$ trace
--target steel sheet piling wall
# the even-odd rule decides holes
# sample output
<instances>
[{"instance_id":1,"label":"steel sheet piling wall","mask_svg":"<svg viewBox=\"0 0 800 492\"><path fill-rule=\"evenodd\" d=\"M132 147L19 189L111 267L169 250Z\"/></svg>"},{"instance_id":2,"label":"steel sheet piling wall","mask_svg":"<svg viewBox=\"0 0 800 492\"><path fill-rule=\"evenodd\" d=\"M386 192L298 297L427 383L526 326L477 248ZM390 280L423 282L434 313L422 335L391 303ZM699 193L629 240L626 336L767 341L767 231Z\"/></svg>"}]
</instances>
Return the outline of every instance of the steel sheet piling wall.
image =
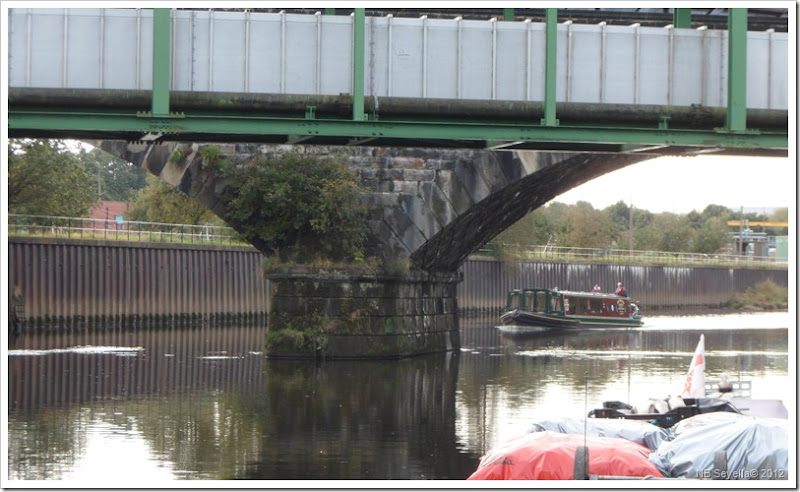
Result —
<instances>
[{"instance_id":1,"label":"steel sheet piling wall","mask_svg":"<svg viewBox=\"0 0 800 492\"><path fill-rule=\"evenodd\" d=\"M643 310L678 307L719 307L728 302L732 296L768 279L783 287L788 287L788 270L748 268L662 266L599 264L575 264L551 261L544 262L524 261L511 268L498 260L472 258L462 266L464 278L457 291L459 308L465 310L501 310L505 305L507 292L513 289L531 287L557 287L563 290L590 291L596 282L606 292L613 292L618 281L622 281L633 299L639 302Z\"/></svg>"},{"instance_id":2,"label":"steel sheet piling wall","mask_svg":"<svg viewBox=\"0 0 800 492\"><path fill-rule=\"evenodd\" d=\"M20 287L25 303L25 316L29 319L73 319L77 317L129 317L139 315L189 315L266 314L269 310L268 280L261 273L261 254L253 248L225 247L204 247L195 245L127 244L97 241L32 238L9 238L9 289Z\"/></svg>"},{"instance_id":3,"label":"steel sheet piling wall","mask_svg":"<svg viewBox=\"0 0 800 492\"><path fill-rule=\"evenodd\" d=\"M29 319L62 319L109 317L233 314L267 314L270 308L270 283L261 273L261 254L250 248L141 243L122 244L114 242L37 238L9 238L9 293L19 286L25 301L25 316ZM457 287L459 309L470 311L498 311L505 305L507 292L512 289L536 286L589 291L596 282L606 292L613 292L618 281L623 281L634 299L639 302L644 311L674 307L705 307L722 306L735 294L768 279L783 287L788 286L788 270L748 268L620 265L525 261L510 267L497 260L472 258L462 266L464 279Z\"/></svg>"}]
</instances>

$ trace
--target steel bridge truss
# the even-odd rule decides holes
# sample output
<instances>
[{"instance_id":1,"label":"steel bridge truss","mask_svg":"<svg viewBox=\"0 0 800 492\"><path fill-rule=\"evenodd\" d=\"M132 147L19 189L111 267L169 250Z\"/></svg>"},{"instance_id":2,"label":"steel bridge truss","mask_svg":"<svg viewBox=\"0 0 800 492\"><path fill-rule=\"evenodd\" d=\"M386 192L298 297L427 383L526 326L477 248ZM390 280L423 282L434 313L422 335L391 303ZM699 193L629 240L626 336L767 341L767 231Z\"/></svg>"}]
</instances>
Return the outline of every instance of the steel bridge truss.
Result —
<instances>
[{"instance_id":1,"label":"steel bridge truss","mask_svg":"<svg viewBox=\"0 0 800 492\"><path fill-rule=\"evenodd\" d=\"M179 94L170 91L170 9L156 9L153 14L153 91L121 91L129 98L127 106L112 94L107 100L96 95L103 91L62 90L83 102L57 108L43 96L34 104L23 89L9 89L9 137L103 139L152 142L179 141L252 142L327 145L527 149L551 151L635 153L666 155L718 154L788 156L788 116L752 129L747 123L760 125L756 110L746 110L747 8L728 9L728 105L699 123L695 115L680 118L687 108L662 106L645 108L631 106L622 111L604 104L583 106L556 103L556 39L557 9L546 9L545 97L541 103L485 101L483 111L458 110L459 103L481 105L482 101L386 100L364 96L365 10L357 7L353 15L353 82L351 95L296 98L295 104L286 104L293 96L273 96L283 103L248 106L247 101L258 97L248 94L239 105L181 105ZM686 9L676 9L676 28L688 27ZM423 111L390 110L393 103L397 106L423 104ZM640 110L652 116L648 120L634 115Z\"/></svg>"}]
</instances>

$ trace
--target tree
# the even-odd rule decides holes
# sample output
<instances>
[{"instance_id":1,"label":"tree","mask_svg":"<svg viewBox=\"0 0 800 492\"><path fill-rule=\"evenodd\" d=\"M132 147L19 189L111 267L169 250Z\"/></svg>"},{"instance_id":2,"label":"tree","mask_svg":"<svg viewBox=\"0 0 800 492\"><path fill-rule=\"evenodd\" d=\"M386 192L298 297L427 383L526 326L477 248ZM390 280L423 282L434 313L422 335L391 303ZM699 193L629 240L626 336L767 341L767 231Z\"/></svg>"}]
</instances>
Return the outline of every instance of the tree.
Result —
<instances>
[{"instance_id":1,"label":"tree","mask_svg":"<svg viewBox=\"0 0 800 492\"><path fill-rule=\"evenodd\" d=\"M86 172L84 163L63 142L55 140L10 140L8 148L8 200L9 212L20 214L78 217L86 215L88 211L96 202L96 195L93 191L92 181Z\"/></svg>"},{"instance_id":2,"label":"tree","mask_svg":"<svg viewBox=\"0 0 800 492\"><path fill-rule=\"evenodd\" d=\"M95 192L100 200L124 201L125 202L133 200L139 190L145 187L147 183L146 178L147 172L143 169L96 148L88 151L82 148L77 156L84 164L87 172L94 181Z\"/></svg>"},{"instance_id":3,"label":"tree","mask_svg":"<svg viewBox=\"0 0 800 492\"><path fill-rule=\"evenodd\" d=\"M566 215L566 229L564 237L564 246L583 248L609 248L612 241L612 221L607 214L602 211L594 209L590 203L578 201L574 206L570 207Z\"/></svg>"},{"instance_id":4,"label":"tree","mask_svg":"<svg viewBox=\"0 0 800 492\"><path fill-rule=\"evenodd\" d=\"M784 207L775 209L769 216L769 221L776 222L783 222L788 223L788 208ZM788 235L788 226L773 229L773 233L776 235Z\"/></svg>"},{"instance_id":5,"label":"tree","mask_svg":"<svg viewBox=\"0 0 800 492\"><path fill-rule=\"evenodd\" d=\"M614 204L607 207L603 210L609 217L615 227L615 232L619 234L630 229L630 207L620 200Z\"/></svg>"},{"instance_id":6,"label":"tree","mask_svg":"<svg viewBox=\"0 0 800 492\"><path fill-rule=\"evenodd\" d=\"M502 232L488 244L494 245L495 249L500 245L510 245L517 248L523 248L530 245L544 245L552 242L555 238L557 232L554 225L549 219L546 207L541 207L529 213L510 227Z\"/></svg>"},{"instance_id":7,"label":"tree","mask_svg":"<svg viewBox=\"0 0 800 492\"><path fill-rule=\"evenodd\" d=\"M661 235L655 249L662 251L692 251L691 246L691 240L693 235L687 217L667 212L665 212L655 216L651 226Z\"/></svg>"},{"instance_id":8,"label":"tree","mask_svg":"<svg viewBox=\"0 0 800 492\"><path fill-rule=\"evenodd\" d=\"M215 214L196 201L190 198L174 187L155 176L147 173L146 180L147 185L136 194L133 206L125 214L126 220L178 224L204 225L208 224L225 225Z\"/></svg>"},{"instance_id":9,"label":"tree","mask_svg":"<svg viewBox=\"0 0 800 492\"><path fill-rule=\"evenodd\" d=\"M692 242L693 246L693 251L697 253L710 254L719 253L730 241L728 236L727 227L727 221L721 218L711 218L703 223L702 227L695 231Z\"/></svg>"},{"instance_id":10,"label":"tree","mask_svg":"<svg viewBox=\"0 0 800 492\"><path fill-rule=\"evenodd\" d=\"M701 215L704 221L710 218L718 218L722 219L726 221L732 219L734 212L730 208L720 205L710 204L702 211Z\"/></svg>"}]
</instances>

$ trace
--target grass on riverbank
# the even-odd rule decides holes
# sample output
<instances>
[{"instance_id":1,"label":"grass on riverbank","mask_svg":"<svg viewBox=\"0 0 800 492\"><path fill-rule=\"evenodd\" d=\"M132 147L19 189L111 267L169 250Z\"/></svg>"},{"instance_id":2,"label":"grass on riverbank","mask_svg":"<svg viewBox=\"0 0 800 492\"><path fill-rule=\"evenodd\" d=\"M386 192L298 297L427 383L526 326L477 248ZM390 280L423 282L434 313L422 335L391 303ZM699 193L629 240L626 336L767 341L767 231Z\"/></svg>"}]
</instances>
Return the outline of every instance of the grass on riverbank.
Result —
<instances>
[{"instance_id":1,"label":"grass on riverbank","mask_svg":"<svg viewBox=\"0 0 800 492\"><path fill-rule=\"evenodd\" d=\"M781 310L788 309L788 289L777 285L770 279L768 279L745 290L745 292L734 296L729 303L730 307L735 309L752 311L765 310Z\"/></svg>"}]
</instances>

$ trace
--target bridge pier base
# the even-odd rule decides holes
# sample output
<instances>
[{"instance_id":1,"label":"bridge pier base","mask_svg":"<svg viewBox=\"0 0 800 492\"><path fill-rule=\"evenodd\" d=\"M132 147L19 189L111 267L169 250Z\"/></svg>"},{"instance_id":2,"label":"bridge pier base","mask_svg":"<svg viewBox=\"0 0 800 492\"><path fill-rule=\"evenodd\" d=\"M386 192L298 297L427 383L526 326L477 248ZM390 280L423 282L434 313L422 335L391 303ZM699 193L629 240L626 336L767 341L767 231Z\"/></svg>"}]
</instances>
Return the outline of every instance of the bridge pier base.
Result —
<instances>
[{"instance_id":1,"label":"bridge pier base","mask_svg":"<svg viewBox=\"0 0 800 492\"><path fill-rule=\"evenodd\" d=\"M458 350L460 345L456 293L456 287L462 278L461 273L433 273L414 271L400 275L388 275L365 271L312 269L304 267L296 267L268 275L271 283L271 308L265 345L267 355L271 357L332 359L381 358L399 358L431 353Z\"/></svg>"}]
</instances>

